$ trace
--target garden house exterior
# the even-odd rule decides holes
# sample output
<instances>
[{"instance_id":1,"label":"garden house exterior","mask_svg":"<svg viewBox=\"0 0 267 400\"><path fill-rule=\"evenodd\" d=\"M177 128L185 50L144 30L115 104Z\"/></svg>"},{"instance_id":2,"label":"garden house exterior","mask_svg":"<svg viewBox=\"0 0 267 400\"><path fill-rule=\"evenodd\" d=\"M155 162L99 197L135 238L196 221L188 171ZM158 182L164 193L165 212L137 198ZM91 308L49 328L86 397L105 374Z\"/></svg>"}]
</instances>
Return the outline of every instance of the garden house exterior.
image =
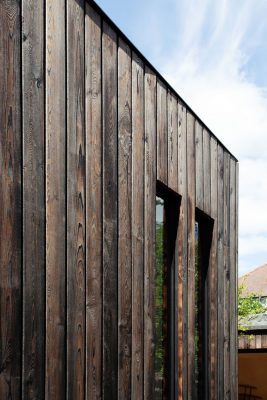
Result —
<instances>
[{"instance_id":1,"label":"garden house exterior","mask_svg":"<svg viewBox=\"0 0 267 400\"><path fill-rule=\"evenodd\" d=\"M93 1L78 0L1 0L0 5L0 317L0 398L16 400L149 399L237 399L237 394L237 250L238 164L235 158Z\"/></svg>"}]
</instances>

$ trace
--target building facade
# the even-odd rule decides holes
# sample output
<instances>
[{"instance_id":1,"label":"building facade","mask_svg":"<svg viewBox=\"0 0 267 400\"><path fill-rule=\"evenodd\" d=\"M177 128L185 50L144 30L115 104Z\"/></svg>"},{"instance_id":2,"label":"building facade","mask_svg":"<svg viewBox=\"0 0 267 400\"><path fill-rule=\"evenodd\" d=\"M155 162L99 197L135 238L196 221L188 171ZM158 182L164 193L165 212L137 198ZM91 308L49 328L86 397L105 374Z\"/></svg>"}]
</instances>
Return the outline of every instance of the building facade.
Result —
<instances>
[{"instance_id":1,"label":"building facade","mask_svg":"<svg viewBox=\"0 0 267 400\"><path fill-rule=\"evenodd\" d=\"M0 4L0 229L0 399L74 400L83 399L237 399L237 309L236 294L238 178L238 163L234 157L104 13L92 1L74 0L2 0Z\"/></svg>"}]
</instances>

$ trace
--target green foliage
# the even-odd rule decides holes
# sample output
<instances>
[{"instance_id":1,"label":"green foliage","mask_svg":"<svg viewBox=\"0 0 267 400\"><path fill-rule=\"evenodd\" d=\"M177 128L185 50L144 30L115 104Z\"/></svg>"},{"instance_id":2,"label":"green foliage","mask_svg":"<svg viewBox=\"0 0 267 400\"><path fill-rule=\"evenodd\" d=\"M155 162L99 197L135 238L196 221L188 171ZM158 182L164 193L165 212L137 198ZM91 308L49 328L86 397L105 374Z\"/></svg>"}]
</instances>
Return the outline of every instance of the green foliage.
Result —
<instances>
[{"instance_id":1,"label":"green foliage","mask_svg":"<svg viewBox=\"0 0 267 400\"><path fill-rule=\"evenodd\" d=\"M249 316L258 314L266 312L266 308L260 303L259 299L259 295L251 292L250 294L244 293L246 287L244 282L243 284L239 285L238 290L238 329L240 332L244 332L248 329L242 325L242 319Z\"/></svg>"},{"instance_id":2,"label":"green foliage","mask_svg":"<svg viewBox=\"0 0 267 400\"><path fill-rule=\"evenodd\" d=\"M164 258L163 250L164 245L163 230L163 221L156 221L156 263L155 286L155 330L156 328L155 337L155 370L158 375L162 376L163 372L163 362L164 358L163 347L163 298L164 276L164 263L163 256ZM157 206L163 206L163 202L157 198Z\"/></svg>"}]
</instances>

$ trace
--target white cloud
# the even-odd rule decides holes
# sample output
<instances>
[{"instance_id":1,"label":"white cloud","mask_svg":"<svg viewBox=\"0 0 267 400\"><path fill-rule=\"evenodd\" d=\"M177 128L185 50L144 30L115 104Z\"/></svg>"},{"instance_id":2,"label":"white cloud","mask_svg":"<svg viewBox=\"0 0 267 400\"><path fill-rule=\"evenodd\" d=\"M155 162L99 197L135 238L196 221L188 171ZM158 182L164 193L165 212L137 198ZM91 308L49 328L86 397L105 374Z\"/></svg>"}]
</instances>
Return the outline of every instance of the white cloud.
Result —
<instances>
[{"instance_id":1,"label":"white cloud","mask_svg":"<svg viewBox=\"0 0 267 400\"><path fill-rule=\"evenodd\" d=\"M227 147L240 160L240 216L239 220L240 232L240 269L241 273L267 261L267 179L267 77L263 60L267 58L267 26L266 22L267 8L267 0L147 0L143 3L139 0L131 4L130 11L121 0L117 0L119 13L125 10L121 17L121 26L137 46L159 70L201 118ZM257 65L256 56L260 53L261 65ZM98 0L109 7L111 3L106 0ZM254 82L263 82L264 87L259 86ZM256 76L261 72L261 78Z\"/></svg>"},{"instance_id":2,"label":"white cloud","mask_svg":"<svg viewBox=\"0 0 267 400\"><path fill-rule=\"evenodd\" d=\"M267 10L267 3L263 1L246 0L233 2L229 0L219 1L189 1L183 0L183 7L186 17L178 30L179 39L167 62L163 60L157 60L161 70L166 78L219 138L240 161L240 250L240 272L248 269L248 259L254 268L256 262L262 263L267 262L267 107L267 95L266 88L258 86L250 81L246 73L246 66L253 54L253 48L260 45L259 40L265 41L267 29L263 24Z\"/></svg>"}]
</instances>

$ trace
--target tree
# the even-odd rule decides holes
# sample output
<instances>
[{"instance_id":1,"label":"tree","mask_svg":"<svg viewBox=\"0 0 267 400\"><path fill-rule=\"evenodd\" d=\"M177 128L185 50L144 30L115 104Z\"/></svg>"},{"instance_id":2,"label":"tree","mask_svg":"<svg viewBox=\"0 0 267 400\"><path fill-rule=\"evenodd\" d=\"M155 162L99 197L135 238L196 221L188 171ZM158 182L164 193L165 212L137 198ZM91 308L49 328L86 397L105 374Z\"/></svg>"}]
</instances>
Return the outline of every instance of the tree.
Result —
<instances>
[{"instance_id":1,"label":"tree","mask_svg":"<svg viewBox=\"0 0 267 400\"><path fill-rule=\"evenodd\" d=\"M259 295L252 293L252 292L248 294L244 292L246 288L245 283L242 283L238 288L238 329L240 332L244 332L248 329L242 324L243 319L252 315L255 315L266 312L266 308L260 303L259 299Z\"/></svg>"}]
</instances>

